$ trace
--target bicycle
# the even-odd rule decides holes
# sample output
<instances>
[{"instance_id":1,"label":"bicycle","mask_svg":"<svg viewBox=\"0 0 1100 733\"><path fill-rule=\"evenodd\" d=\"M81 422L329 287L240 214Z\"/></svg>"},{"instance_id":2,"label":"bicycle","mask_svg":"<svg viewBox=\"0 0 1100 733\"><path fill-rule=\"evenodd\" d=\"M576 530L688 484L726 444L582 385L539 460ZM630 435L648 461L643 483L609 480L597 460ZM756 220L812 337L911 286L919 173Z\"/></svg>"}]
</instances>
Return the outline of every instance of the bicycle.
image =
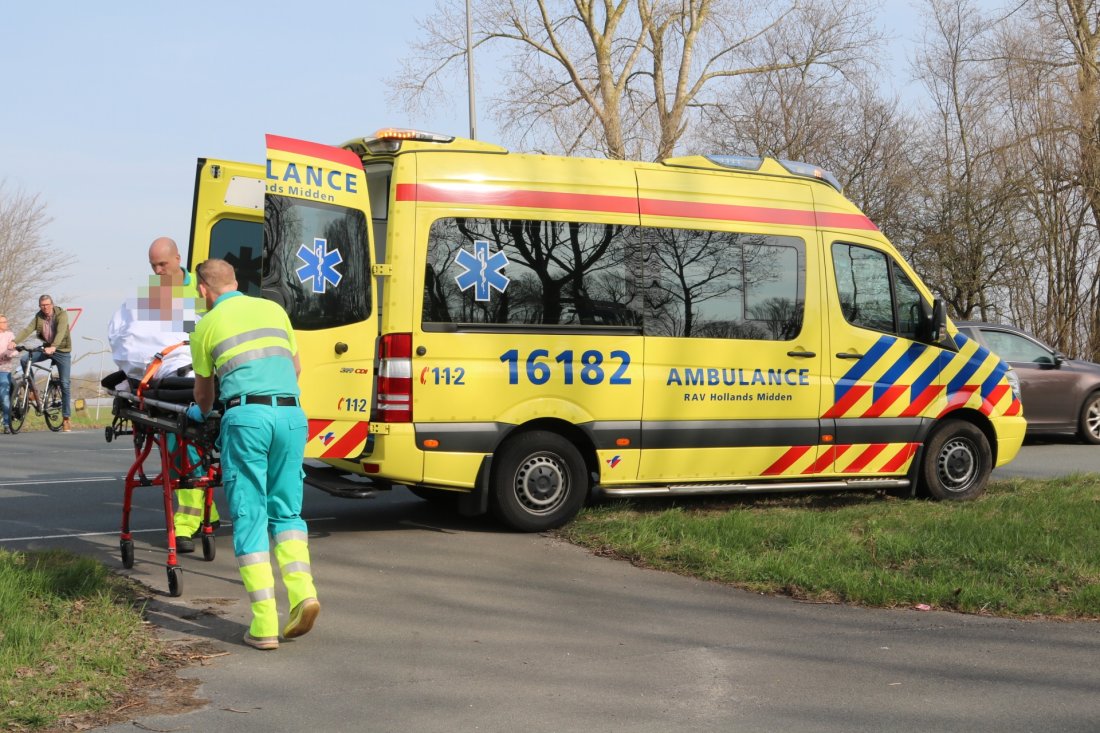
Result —
<instances>
[{"instance_id":1,"label":"bicycle","mask_svg":"<svg viewBox=\"0 0 1100 733\"><path fill-rule=\"evenodd\" d=\"M34 361L35 356L43 351L41 347L29 349L23 346L16 346L17 351L30 353L30 357L13 376L11 388L11 431L14 435L20 431L31 408L38 416L43 417L48 428L54 432L58 432L63 424L61 382L55 365L51 362L49 367ZM48 375L44 391L38 387L35 371L44 372Z\"/></svg>"}]
</instances>

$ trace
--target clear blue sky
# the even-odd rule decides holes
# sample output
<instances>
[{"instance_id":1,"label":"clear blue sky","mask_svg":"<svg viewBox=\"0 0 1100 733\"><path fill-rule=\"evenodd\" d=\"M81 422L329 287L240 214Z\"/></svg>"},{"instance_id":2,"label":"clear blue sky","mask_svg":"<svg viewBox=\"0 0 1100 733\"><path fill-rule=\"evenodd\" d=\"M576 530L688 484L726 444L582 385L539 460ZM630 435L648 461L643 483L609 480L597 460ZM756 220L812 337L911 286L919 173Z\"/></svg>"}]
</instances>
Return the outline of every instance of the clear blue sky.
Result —
<instances>
[{"instance_id":1,"label":"clear blue sky","mask_svg":"<svg viewBox=\"0 0 1100 733\"><path fill-rule=\"evenodd\" d=\"M189 235L195 164L198 156L261 162L266 132L335 144L392 124L463 135L469 132L464 90L423 118L412 118L386 101L386 80L394 76L418 29L416 21L434 10L435 0L406 0L394 3L321 0L312 3L244 0L191 0L179 3L120 0L102 3L9 3L0 26L3 111L0 115L0 177L10 188L40 194L53 220L45 232L58 259L74 263L67 277L50 290L60 305L85 308L73 336L76 358L101 348L81 336L105 340L108 319L124 298L148 279L147 247L156 236L171 236L185 249ZM898 37L896 70L904 65L903 40L916 33L915 15L905 0L886 0L882 28ZM493 90L478 86L479 138L495 140L483 101ZM96 368L91 358L74 371Z\"/></svg>"}]
</instances>

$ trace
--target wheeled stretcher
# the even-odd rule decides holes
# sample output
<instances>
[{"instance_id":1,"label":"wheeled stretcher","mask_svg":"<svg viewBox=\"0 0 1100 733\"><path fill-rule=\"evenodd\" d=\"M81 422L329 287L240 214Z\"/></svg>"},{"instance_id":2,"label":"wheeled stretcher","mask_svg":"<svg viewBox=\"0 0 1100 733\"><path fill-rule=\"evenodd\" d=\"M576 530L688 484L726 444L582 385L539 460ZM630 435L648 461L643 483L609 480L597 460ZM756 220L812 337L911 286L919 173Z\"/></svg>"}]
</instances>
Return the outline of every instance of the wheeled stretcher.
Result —
<instances>
[{"instance_id":1,"label":"wheeled stretcher","mask_svg":"<svg viewBox=\"0 0 1100 733\"><path fill-rule=\"evenodd\" d=\"M215 535L210 519L214 488L221 483L221 467L216 445L221 416L212 413L202 425L190 421L184 412L193 400L194 378L173 377L150 382L127 379L124 373L118 372L105 378L102 383L114 397L112 426L107 429L107 442L122 434L133 434L135 458L126 475L120 539L121 558L124 568L134 567L134 545L129 524L134 490L143 486L159 487L162 491L167 537L168 554L166 564L169 594L175 598L182 593L182 569L178 564L173 495L179 489L200 489L204 491L204 504L201 528L203 559L211 562L216 554ZM154 446L159 450L159 469L151 479L144 468Z\"/></svg>"}]
</instances>

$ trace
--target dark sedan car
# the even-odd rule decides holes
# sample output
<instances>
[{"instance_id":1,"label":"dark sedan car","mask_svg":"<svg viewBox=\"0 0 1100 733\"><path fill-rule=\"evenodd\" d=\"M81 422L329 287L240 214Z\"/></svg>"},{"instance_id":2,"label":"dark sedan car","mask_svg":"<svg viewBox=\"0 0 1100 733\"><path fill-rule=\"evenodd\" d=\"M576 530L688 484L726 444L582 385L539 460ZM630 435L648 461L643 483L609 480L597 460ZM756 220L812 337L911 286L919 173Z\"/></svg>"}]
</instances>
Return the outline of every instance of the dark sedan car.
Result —
<instances>
[{"instance_id":1,"label":"dark sedan car","mask_svg":"<svg viewBox=\"0 0 1100 733\"><path fill-rule=\"evenodd\" d=\"M1087 443L1100 444L1100 364L1070 359L1021 330L1011 326L980 322L957 322L960 331L988 348L1003 359L1016 371L1020 381L1021 400L1029 434L1074 432Z\"/></svg>"}]
</instances>

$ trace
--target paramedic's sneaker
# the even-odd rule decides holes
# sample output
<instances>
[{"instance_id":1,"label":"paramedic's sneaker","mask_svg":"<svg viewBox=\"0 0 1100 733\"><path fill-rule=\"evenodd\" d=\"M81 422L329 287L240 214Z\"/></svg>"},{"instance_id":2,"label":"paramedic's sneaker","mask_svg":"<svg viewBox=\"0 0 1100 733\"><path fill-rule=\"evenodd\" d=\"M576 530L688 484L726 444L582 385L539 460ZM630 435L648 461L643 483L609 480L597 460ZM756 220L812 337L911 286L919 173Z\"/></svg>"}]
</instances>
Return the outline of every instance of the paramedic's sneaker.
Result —
<instances>
[{"instance_id":1,"label":"paramedic's sneaker","mask_svg":"<svg viewBox=\"0 0 1100 733\"><path fill-rule=\"evenodd\" d=\"M62 432L71 432L72 428L70 418L66 417L63 420L62 428Z\"/></svg>"},{"instance_id":2,"label":"paramedic's sneaker","mask_svg":"<svg viewBox=\"0 0 1100 733\"><path fill-rule=\"evenodd\" d=\"M182 535L183 536L177 534L176 541L176 545L177 553L183 554L195 552L195 544L193 540L190 536Z\"/></svg>"},{"instance_id":3,"label":"paramedic's sneaker","mask_svg":"<svg viewBox=\"0 0 1100 733\"><path fill-rule=\"evenodd\" d=\"M291 612L289 620L283 630L283 636L287 639L292 639L304 635L310 631L320 611L320 604L316 598L307 598L299 603Z\"/></svg>"},{"instance_id":4,"label":"paramedic's sneaker","mask_svg":"<svg viewBox=\"0 0 1100 733\"><path fill-rule=\"evenodd\" d=\"M243 642L247 645L260 650L275 650L279 647L278 637L254 637L248 630L243 637Z\"/></svg>"}]
</instances>

